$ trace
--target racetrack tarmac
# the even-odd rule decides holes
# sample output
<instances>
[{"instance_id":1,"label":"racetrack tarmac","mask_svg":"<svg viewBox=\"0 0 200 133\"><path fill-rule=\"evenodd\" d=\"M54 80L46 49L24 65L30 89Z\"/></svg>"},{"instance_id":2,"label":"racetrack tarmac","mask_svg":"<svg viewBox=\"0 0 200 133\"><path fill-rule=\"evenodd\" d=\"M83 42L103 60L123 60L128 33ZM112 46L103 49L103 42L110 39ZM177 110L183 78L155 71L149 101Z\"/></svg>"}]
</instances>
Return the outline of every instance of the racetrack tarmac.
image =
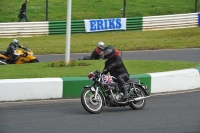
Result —
<instances>
[{"instance_id":1,"label":"racetrack tarmac","mask_svg":"<svg viewBox=\"0 0 200 133\"><path fill-rule=\"evenodd\" d=\"M84 110L81 104L80 99L76 99L72 100L68 99L35 101L17 102L10 102L0 103L0 133L199 133L200 131L200 90L195 90L194 92L190 92L177 94L173 94L161 95L153 96L147 99L147 104L143 110L132 110L129 106L125 107L104 107L103 111L99 114L90 114Z\"/></svg>"},{"instance_id":2,"label":"racetrack tarmac","mask_svg":"<svg viewBox=\"0 0 200 133\"><path fill-rule=\"evenodd\" d=\"M129 60L166 60L183 61L196 62L200 63L200 48L190 48L188 49L176 49L156 50L149 50L131 51L122 51L122 59ZM41 62L45 62L59 60L65 60L65 54L56 54L52 55L36 55L36 56ZM91 54L89 53L71 53L70 56L70 58L77 59L83 59L84 56L89 55Z\"/></svg>"}]
</instances>

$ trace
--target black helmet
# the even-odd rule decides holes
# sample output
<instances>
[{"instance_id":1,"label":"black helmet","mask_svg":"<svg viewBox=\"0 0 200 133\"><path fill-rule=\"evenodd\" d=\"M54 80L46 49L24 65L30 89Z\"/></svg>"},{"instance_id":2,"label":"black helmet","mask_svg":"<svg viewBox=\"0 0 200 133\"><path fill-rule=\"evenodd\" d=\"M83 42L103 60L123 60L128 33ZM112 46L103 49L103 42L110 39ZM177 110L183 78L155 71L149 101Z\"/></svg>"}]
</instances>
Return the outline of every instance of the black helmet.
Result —
<instances>
[{"instance_id":1,"label":"black helmet","mask_svg":"<svg viewBox=\"0 0 200 133\"><path fill-rule=\"evenodd\" d=\"M112 46L108 46L106 47L105 47L103 52L104 54L104 59L111 58L115 53L115 48Z\"/></svg>"}]
</instances>

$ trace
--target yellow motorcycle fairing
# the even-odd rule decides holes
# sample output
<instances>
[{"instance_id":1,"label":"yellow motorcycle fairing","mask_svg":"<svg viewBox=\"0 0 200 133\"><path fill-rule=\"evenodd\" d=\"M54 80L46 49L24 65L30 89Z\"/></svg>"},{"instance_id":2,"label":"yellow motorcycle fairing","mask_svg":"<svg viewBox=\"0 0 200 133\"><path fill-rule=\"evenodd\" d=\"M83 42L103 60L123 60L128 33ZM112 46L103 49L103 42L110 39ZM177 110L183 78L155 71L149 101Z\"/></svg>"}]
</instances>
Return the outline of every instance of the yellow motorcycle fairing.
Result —
<instances>
[{"instance_id":1,"label":"yellow motorcycle fairing","mask_svg":"<svg viewBox=\"0 0 200 133\"><path fill-rule=\"evenodd\" d=\"M21 55L25 53L27 53L27 56L23 57L25 56L19 56L18 60L14 63L17 64L29 63L31 61L37 59L35 58L37 57L33 56L33 52L31 51L27 51L25 52L21 50L17 50L17 53Z\"/></svg>"}]
</instances>

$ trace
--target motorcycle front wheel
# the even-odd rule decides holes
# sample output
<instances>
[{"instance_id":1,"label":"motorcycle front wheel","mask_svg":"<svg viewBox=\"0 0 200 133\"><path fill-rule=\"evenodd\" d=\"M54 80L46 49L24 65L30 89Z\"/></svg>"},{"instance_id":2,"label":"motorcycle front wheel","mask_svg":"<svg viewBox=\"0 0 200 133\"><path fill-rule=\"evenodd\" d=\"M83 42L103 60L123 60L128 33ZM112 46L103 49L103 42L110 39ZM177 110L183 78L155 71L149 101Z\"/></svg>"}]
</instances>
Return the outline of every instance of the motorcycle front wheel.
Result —
<instances>
[{"instance_id":1,"label":"motorcycle front wheel","mask_svg":"<svg viewBox=\"0 0 200 133\"><path fill-rule=\"evenodd\" d=\"M143 99L139 101L134 101L130 103L130 107L135 110L139 110L144 108L146 104L146 99ZM133 87L130 91L131 95L133 95L137 97L145 97L145 94L142 88L140 87L142 86L136 86L135 90Z\"/></svg>"},{"instance_id":2,"label":"motorcycle front wheel","mask_svg":"<svg viewBox=\"0 0 200 133\"><path fill-rule=\"evenodd\" d=\"M92 114L97 114L101 112L103 108L104 103L102 95L98 92L95 99L95 92L91 91L91 89L90 88L86 88L86 90L85 88L81 95L81 101L82 105L86 111Z\"/></svg>"},{"instance_id":3,"label":"motorcycle front wheel","mask_svg":"<svg viewBox=\"0 0 200 133\"><path fill-rule=\"evenodd\" d=\"M36 58L36 59L30 61L30 63L36 63L40 61Z\"/></svg>"}]
</instances>

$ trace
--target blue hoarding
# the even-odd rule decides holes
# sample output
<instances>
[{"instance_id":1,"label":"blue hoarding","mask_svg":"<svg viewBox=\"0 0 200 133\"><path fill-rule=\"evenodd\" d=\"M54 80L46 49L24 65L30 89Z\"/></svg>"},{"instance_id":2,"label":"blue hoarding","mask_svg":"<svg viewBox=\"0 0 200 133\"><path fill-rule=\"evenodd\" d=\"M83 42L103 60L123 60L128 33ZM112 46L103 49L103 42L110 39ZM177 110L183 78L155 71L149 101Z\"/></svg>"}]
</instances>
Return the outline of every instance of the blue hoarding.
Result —
<instances>
[{"instance_id":1,"label":"blue hoarding","mask_svg":"<svg viewBox=\"0 0 200 133\"><path fill-rule=\"evenodd\" d=\"M198 25L200 28L200 13L198 13Z\"/></svg>"}]
</instances>

